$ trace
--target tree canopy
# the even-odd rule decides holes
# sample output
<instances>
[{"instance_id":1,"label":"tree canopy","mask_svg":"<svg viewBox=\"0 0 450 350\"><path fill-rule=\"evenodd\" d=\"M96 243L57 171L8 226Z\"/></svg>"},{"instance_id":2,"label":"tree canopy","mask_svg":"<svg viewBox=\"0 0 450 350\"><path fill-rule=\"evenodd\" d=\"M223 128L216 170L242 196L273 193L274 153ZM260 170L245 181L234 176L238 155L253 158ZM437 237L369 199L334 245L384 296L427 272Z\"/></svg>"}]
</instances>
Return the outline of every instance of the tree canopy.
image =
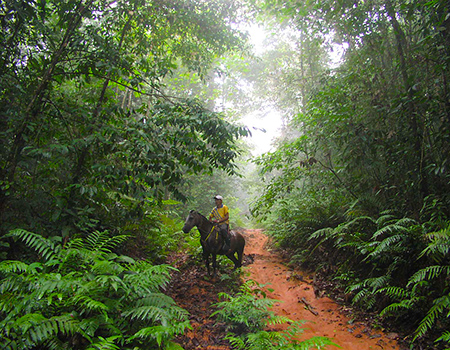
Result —
<instances>
[{"instance_id":1,"label":"tree canopy","mask_svg":"<svg viewBox=\"0 0 450 350\"><path fill-rule=\"evenodd\" d=\"M216 57L232 50L243 51L246 37L233 27L241 12L237 3L225 1L113 1L9 1L2 4L1 100L1 134L0 209L5 231L19 225L29 229L68 233L91 228L99 224L107 227L126 197L137 204L150 198L161 200L170 193L177 198L184 198L180 188L185 174L220 168L231 174L235 171L234 161L238 153L235 140L248 134L247 128L228 123L223 116L209 109L193 96L184 95L171 96L164 93L166 80L180 65L203 78Z\"/></svg>"}]
</instances>

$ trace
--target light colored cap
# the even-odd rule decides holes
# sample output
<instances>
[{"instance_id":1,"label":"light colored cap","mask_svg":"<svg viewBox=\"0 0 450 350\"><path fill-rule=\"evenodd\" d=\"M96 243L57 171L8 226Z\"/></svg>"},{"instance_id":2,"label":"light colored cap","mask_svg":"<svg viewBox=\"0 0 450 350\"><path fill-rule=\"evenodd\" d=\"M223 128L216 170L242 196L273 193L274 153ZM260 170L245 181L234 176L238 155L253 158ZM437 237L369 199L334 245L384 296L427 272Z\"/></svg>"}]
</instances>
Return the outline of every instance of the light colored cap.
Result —
<instances>
[{"instance_id":1,"label":"light colored cap","mask_svg":"<svg viewBox=\"0 0 450 350\"><path fill-rule=\"evenodd\" d=\"M213 198L216 199L223 200L223 197L219 195L217 195Z\"/></svg>"}]
</instances>

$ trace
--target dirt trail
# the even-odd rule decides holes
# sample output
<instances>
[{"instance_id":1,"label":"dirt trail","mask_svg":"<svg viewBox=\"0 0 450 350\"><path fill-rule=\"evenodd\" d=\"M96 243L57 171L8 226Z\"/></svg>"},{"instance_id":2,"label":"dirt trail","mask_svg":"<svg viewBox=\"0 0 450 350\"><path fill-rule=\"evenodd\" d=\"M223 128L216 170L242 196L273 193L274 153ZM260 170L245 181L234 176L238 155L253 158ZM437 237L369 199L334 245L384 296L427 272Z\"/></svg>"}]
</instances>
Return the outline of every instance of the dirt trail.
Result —
<instances>
[{"instance_id":1,"label":"dirt trail","mask_svg":"<svg viewBox=\"0 0 450 350\"><path fill-rule=\"evenodd\" d=\"M281 258L267 250L266 246L268 238L259 230L245 230L246 245L245 254L253 257L253 262L244 268L250 274L244 278L254 280L262 284L270 283L268 287L275 291L267 293L267 297L284 301L273 306L273 310L276 314L285 316L293 320L305 320L312 321L305 324L305 329L302 339L307 339L313 336L325 336L331 339L345 350L392 349L401 349L400 345L394 340L396 334L387 334L371 329L359 322L354 322L343 313L343 307L327 297L316 297L310 277L301 271L295 271L283 265ZM338 349L330 346L326 349Z\"/></svg>"}]
</instances>

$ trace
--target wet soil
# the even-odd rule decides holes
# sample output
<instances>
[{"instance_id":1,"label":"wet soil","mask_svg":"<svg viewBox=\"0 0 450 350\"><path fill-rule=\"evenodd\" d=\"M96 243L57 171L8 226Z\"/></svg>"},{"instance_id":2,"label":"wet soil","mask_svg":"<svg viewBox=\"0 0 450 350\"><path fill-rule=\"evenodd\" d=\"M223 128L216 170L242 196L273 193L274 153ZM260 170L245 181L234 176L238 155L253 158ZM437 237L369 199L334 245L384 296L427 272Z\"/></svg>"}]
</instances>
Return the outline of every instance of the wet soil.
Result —
<instances>
[{"instance_id":1,"label":"wet soil","mask_svg":"<svg viewBox=\"0 0 450 350\"><path fill-rule=\"evenodd\" d=\"M246 240L243 280L253 280L261 284L268 284L267 298L280 300L272 309L276 314L288 317L293 321L302 320L308 321L304 326L304 332L301 339L306 339L316 336L328 337L345 350L365 350L374 349L397 350L404 349L398 341L398 335L373 328L370 319L356 319L350 308L339 304L325 295L325 291L321 290L310 273L288 267L279 255L269 250L267 245L268 239L260 230L242 230ZM238 287L237 282L217 277L214 282L207 276L205 266L194 261L192 256L179 255L172 257L170 263L181 270L173 275L168 293L178 304L189 312L192 329L175 339L185 350L198 349L232 349L225 338L227 332L225 324L219 323L209 316L216 310L211 305L218 302L218 292L225 292L231 295ZM228 265L222 275L231 273L231 269ZM330 346L326 349L336 349L338 347ZM276 331L286 326L277 326Z\"/></svg>"}]
</instances>

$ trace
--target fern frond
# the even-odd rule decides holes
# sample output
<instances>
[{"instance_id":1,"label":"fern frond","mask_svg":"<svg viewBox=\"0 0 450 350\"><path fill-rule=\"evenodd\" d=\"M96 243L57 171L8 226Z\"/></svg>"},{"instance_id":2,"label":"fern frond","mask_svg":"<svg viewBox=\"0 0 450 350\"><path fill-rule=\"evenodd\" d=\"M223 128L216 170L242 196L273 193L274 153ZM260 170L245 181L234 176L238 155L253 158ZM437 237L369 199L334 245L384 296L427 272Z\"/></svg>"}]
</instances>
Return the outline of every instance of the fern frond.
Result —
<instances>
[{"instance_id":1,"label":"fern frond","mask_svg":"<svg viewBox=\"0 0 450 350\"><path fill-rule=\"evenodd\" d=\"M443 341L449 343L450 343L450 331L445 331L437 340L436 338L436 342Z\"/></svg>"},{"instance_id":2,"label":"fern frond","mask_svg":"<svg viewBox=\"0 0 450 350\"><path fill-rule=\"evenodd\" d=\"M184 348L180 345L179 344L172 341L169 341L165 343L165 347L164 350L184 350Z\"/></svg>"},{"instance_id":3,"label":"fern frond","mask_svg":"<svg viewBox=\"0 0 450 350\"><path fill-rule=\"evenodd\" d=\"M418 338L422 337L426 333L431 329L438 319L439 316L446 310L450 310L450 293L434 300L433 305L427 313L427 315L423 318L415 332L416 334L412 341L414 341Z\"/></svg>"},{"instance_id":4,"label":"fern frond","mask_svg":"<svg viewBox=\"0 0 450 350\"><path fill-rule=\"evenodd\" d=\"M79 238L74 238L70 240L65 247L69 250L70 249L82 249L84 248L84 244L83 239Z\"/></svg>"},{"instance_id":5,"label":"fern frond","mask_svg":"<svg viewBox=\"0 0 450 350\"><path fill-rule=\"evenodd\" d=\"M396 225L402 226L406 228L416 225L418 225L418 222L415 220L414 219L405 217L400 219L396 222Z\"/></svg>"},{"instance_id":6,"label":"fern frond","mask_svg":"<svg viewBox=\"0 0 450 350\"><path fill-rule=\"evenodd\" d=\"M146 297L138 300L135 305L138 307L143 306L154 306L162 308L165 307L170 307L176 305L175 301L169 296L165 294L161 293L149 293Z\"/></svg>"},{"instance_id":7,"label":"fern frond","mask_svg":"<svg viewBox=\"0 0 450 350\"><path fill-rule=\"evenodd\" d=\"M372 217L362 215L364 216L359 216L351 220L342 225L343 227L348 228L357 225L359 226L364 225L362 226L367 226L367 224L364 224L365 222L370 224L371 225L375 225L376 223L376 222Z\"/></svg>"},{"instance_id":8,"label":"fern frond","mask_svg":"<svg viewBox=\"0 0 450 350\"><path fill-rule=\"evenodd\" d=\"M382 254L388 254L391 250L394 245L402 240L405 237L402 235L394 235L386 238L378 244L374 250L370 253L368 255L365 259L370 259L378 256Z\"/></svg>"},{"instance_id":9,"label":"fern frond","mask_svg":"<svg viewBox=\"0 0 450 350\"><path fill-rule=\"evenodd\" d=\"M105 253L110 253L114 248L122 243L128 239L130 235L121 235L110 237L108 231L94 231L87 236L84 241L84 248L93 251L99 251Z\"/></svg>"},{"instance_id":10,"label":"fern frond","mask_svg":"<svg viewBox=\"0 0 450 350\"><path fill-rule=\"evenodd\" d=\"M385 287L378 290L377 289L377 293L382 293L388 296L392 299L397 300L401 300L405 299L409 296L410 292L401 287L391 286L387 287Z\"/></svg>"},{"instance_id":11,"label":"fern frond","mask_svg":"<svg viewBox=\"0 0 450 350\"><path fill-rule=\"evenodd\" d=\"M346 293L352 293L356 291L360 290L366 287L368 283L368 280L364 280L364 281L356 283L355 283L351 285L346 288Z\"/></svg>"},{"instance_id":12,"label":"fern frond","mask_svg":"<svg viewBox=\"0 0 450 350\"><path fill-rule=\"evenodd\" d=\"M130 310L126 311L122 314L125 317L130 317L133 321L134 319L143 320L159 321L164 318L165 318L165 311L162 309L158 307L150 305L148 305L144 306L136 307Z\"/></svg>"},{"instance_id":13,"label":"fern frond","mask_svg":"<svg viewBox=\"0 0 450 350\"><path fill-rule=\"evenodd\" d=\"M442 275L442 274L449 275L450 275L450 266L432 265L434 266L428 266L418 271L412 276L410 278L408 282L407 287L408 287L421 281L430 280L434 279Z\"/></svg>"},{"instance_id":14,"label":"fern frond","mask_svg":"<svg viewBox=\"0 0 450 350\"><path fill-rule=\"evenodd\" d=\"M121 336L116 335L106 338L102 338L104 337L99 336L97 340L86 349L87 350L120 350L120 347L114 343L116 340L121 338Z\"/></svg>"},{"instance_id":15,"label":"fern frond","mask_svg":"<svg viewBox=\"0 0 450 350\"><path fill-rule=\"evenodd\" d=\"M277 316L270 317L267 322L268 325L277 325L284 324L292 322L292 320L284 316L280 316L276 315Z\"/></svg>"},{"instance_id":16,"label":"fern frond","mask_svg":"<svg viewBox=\"0 0 450 350\"><path fill-rule=\"evenodd\" d=\"M425 235L430 241L439 240L450 242L450 226L447 227L442 229L438 231L428 233Z\"/></svg>"},{"instance_id":17,"label":"fern frond","mask_svg":"<svg viewBox=\"0 0 450 350\"><path fill-rule=\"evenodd\" d=\"M247 334L246 339L246 345L244 349L253 350L262 349L266 349L270 350L271 349L275 350L277 348L282 348L287 342L285 338L282 333L278 332L260 331L255 333L251 333Z\"/></svg>"},{"instance_id":18,"label":"fern frond","mask_svg":"<svg viewBox=\"0 0 450 350\"><path fill-rule=\"evenodd\" d=\"M371 278L369 284L370 286L374 292L384 287L389 284L390 279L391 281L391 276L389 275L384 275L382 276Z\"/></svg>"},{"instance_id":19,"label":"fern frond","mask_svg":"<svg viewBox=\"0 0 450 350\"><path fill-rule=\"evenodd\" d=\"M381 228L393 223L397 220L397 217L394 215L389 213L385 213L385 214L380 215L376 220L375 222L378 228Z\"/></svg>"},{"instance_id":20,"label":"fern frond","mask_svg":"<svg viewBox=\"0 0 450 350\"><path fill-rule=\"evenodd\" d=\"M323 238L327 239L331 238L332 234L334 233L334 229L329 227L325 228L324 228L317 230L310 235L308 239L309 240L317 239L319 238Z\"/></svg>"},{"instance_id":21,"label":"fern frond","mask_svg":"<svg viewBox=\"0 0 450 350\"><path fill-rule=\"evenodd\" d=\"M98 311L100 312L109 310L109 307L103 303L97 300L95 300L90 297L86 295L78 295L73 298L73 299L75 303L90 311Z\"/></svg>"},{"instance_id":22,"label":"fern frond","mask_svg":"<svg viewBox=\"0 0 450 350\"><path fill-rule=\"evenodd\" d=\"M28 246L36 250L36 252L42 256L46 260L50 260L54 257L55 253L55 246L50 240L45 238L38 234L34 233L21 229L17 229L10 231L9 236L16 237L20 239Z\"/></svg>"},{"instance_id":23,"label":"fern frond","mask_svg":"<svg viewBox=\"0 0 450 350\"><path fill-rule=\"evenodd\" d=\"M398 315L400 310L411 310L415 308L417 304L420 300L421 299L417 297L413 297L415 298L401 300L401 301L397 303L393 303L384 308L380 313L381 318L382 317L389 316L396 316Z\"/></svg>"},{"instance_id":24,"label":"fern frond","mask_svg":"<svg viewBox=\"0 0 450 350\"><path fill-rule=\"evenodd\" d=\"M390 224L392 225L385 226L375 232L372 237L372 240L376 240L379 237L383 235L389 235L403 233L405 234L409 232L409 229L403 226L395 224Z\"/></svg>"},{"instance_id":25,"label":"fern frond","mask_svg":"<svg viewBox=\"0 0 450 350\"><path fill-rule=\"evenodd\" d=\"M243 339L235 336L231 333L228 333L225 337L224 339L228 340L234 349L244 349L245 347L245 343Z\"/></svg>"},{"instance_id":26,"label":"fern frond","mask_svg":"<svg viewBox=\"0 0 450 350\"><path fill-rule=\"evenodd\" d=\"M176 271L176 269L169 265L157 265L153 266L149 263L139 262L139 263L131 267L130 271L138 272L135 274L126 274L123 279L125 283L126 283L135 289L139 293L143 295L147 294L149 292L156 292L165 287L169 284L170 280L170 270Z\"/></svg>"},{"instance_id":27,"label":"fern frond","mask_svg":"<svg viewBox=\"0 0 450 350\"><path fill-rule=\"evenodd\" d=\"M104 260L97 260L99 261L95 261L94 265L92 267L92 272L96 274L112 274L116 275L125 270L124 269L124 268L118 264L112 261Z\"/></svg>"},{"instance_id":28,"label":"fern frond","mask_svg":"<svg viewBox=\"0 0 450 350\"><path fill-rule=\"evenodd\" d=\"M352 301L355 303L357 303L362 300L367 298L368 294L369 294L368 290L364 289L362 290L361 290L354 296Z\"/></svg>"},{"instance_id":29,"label":"fern frond","mask_svg":"<svg viewBox=\"0 0 450 350\"><path fill-rule=\"evenodd\" d=\"M430 257L437 262L441 262L444 258L450 254L450 228L446 228L439 231L429 233L425 236L430 242L424 250L420 253L419 258L425 256L425 255Z\"/></svg>"},{"instance_id":30,"label":"fern frond","mask_svg":"<svg viewBox=\"0 0 450 350\"><path fill-rule=\"evenodd\" d=\"M159 346L165 341L171 338L175 335L183 334L186 328L191 328L189 321L185 321L177 324L162 326L164 325L160 325L151 327L142 328L128 339L131 340L138 338L145 339L151 339L156 340Z\"/></svg>"},{"instance_id":31,"label":"fern frond","mask_svg":"<svg viewBox=\"0 0 450 350\"><path fill-rule=\"evenodd\" d=\"M21 261L7 260L4 261L0 262L0 272L7 274L12 273L10 272L17 273L27 272L29 265Z\"/></svg>"},{"instance_id":32,"label":"fern frond","mask_svg":"<svg viewBox=\"0 0 450 350\"><path fill-rule=\"evenodd\" d=\"M329 346L333 346L338 348L342 348L331 340L329 338L325 337L316 336L300 342L295 348L296 350L300 350L321 349L325 349Z\"/></svg>"}]
</instances>

